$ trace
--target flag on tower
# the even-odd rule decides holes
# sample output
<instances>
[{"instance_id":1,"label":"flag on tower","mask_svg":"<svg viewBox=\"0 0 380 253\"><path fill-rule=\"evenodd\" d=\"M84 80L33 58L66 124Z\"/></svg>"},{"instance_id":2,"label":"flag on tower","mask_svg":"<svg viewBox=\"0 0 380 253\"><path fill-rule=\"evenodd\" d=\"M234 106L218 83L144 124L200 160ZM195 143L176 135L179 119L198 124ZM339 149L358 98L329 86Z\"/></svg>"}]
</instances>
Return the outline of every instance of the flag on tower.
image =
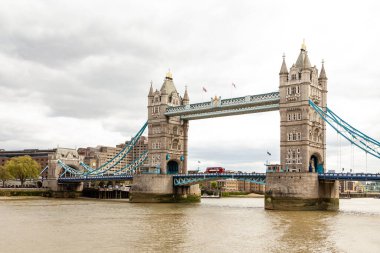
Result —
<instances>
[{"instance_id":1,"label":"flag on tower","mask_svg":"<svg viewBox=\"0 0 380 253\"><path fill-rule=\"evenodd\" d=\"M207 92L207 89L204 87L202 87L203 91L206 92Z\"/></svg>"},{"instance_id":2,"label":"flag on tower","mask_svg":"<svg viewBox=\"0 0 380 253\"><path fill-rule=\"evenodd\" d=\"M235 89L236 87L236 86L233 82L232 85Z\"/></svg>"}]
</instances>

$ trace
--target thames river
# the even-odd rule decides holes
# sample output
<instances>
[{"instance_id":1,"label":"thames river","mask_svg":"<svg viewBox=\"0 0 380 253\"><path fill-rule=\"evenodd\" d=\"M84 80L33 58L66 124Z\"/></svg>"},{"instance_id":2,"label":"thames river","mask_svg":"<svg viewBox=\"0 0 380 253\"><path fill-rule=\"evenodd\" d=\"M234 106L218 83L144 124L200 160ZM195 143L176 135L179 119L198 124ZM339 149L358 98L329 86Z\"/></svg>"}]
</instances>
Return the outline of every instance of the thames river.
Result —
<instances>
[{"instance_id":1,"label":"thames river","mask_svg":"<svg viewBox=\"0 0 380 253\"><path fill-rule=\"evenodd\" d=\"M0 200L0 253L50 252L95 252L108 253L121 252L273 252L380 252L380 199L345 199L340 201L341 207L339 212L318 212L264 211L262 198L224 198L222 199L202 199L202 203L196 204L133 204L126 202L73 199Z\"/></svg>"}]
</instances>

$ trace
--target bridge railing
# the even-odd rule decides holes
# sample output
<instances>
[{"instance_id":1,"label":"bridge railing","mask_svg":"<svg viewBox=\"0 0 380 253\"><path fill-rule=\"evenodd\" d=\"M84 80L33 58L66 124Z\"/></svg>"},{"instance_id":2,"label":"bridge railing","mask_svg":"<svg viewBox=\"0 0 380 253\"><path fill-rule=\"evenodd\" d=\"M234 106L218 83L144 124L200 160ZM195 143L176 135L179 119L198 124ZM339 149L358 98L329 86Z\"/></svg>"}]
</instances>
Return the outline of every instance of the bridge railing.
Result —
<instances>
[{"instance_id":1,"label":"bridge railing","mask_svg":"<svg viewBox=\"0 0 380 253\"><path fill-rule=\"evenodd\" d=\"M129 174L122 174L118 175L100 176L89 176L69 177L64 177L58 178L58 182L61 183L72 183L90 181L103 181L122 180L131 180L133 179L133 175Z\"/></svg>"},{"instance_id":2,"label":"bridge railing","mask_svg":"<svg viewBox=\"0 0 380 253\"><path fill-rule=\"evenodd\" d=\"M173 176L173 182L174 186L183 186L188 185L197 184L203 181L217 180L222 179L230 179L243 180L247 180L254 183L261 184L265 184L266 173L200 173L198 174L178 174Z\"/></svg>"},{"instance_id":3,"label":"bridge railing","mask_svg":"<svg viewBox=\"0 0 380 253\"><path fill-rule=\"evenodd\" d=\"M319 179L341 180L363 181L380 181L380 173L375 174L371 173L323 173L318 175Z\"/></svg>"}]
</instances>

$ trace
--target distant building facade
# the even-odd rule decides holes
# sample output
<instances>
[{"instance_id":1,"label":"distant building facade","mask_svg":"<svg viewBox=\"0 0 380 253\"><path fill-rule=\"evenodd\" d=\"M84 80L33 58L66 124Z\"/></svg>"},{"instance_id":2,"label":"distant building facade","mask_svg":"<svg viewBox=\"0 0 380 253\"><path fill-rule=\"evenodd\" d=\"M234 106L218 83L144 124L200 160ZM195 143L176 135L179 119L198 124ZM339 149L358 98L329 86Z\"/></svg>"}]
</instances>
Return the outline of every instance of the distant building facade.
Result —
<instances>
[{"instance_id":1,"label":"distant building facade","mask_svg":"<svg viewBox=\"0 0 380 253\"><path fill-rule=\"evenodd\" d=\"M49 159L49 154L52 154L56 152L56 149L26 149L22 150L18 150L12 151L1 150L0 153L0 166L4 166L8 160L9 160L14 157L26 156L30 156L34 160L40 165L40 172L44 170L48 165Z\"/></svg>"},{"instance_id":2,"label":"distant building facade","mask_svg":"<svg viewBox=\"0 0 380 253\"><path fill-rule=\"evenodd\" d=\"M129 141L125 142L127 143L119 144L114 147L100 146L95 147L79 148L78 151L79 154L84 157L83 162L93 168L98 168L103 164L110 160L114 157L127 145L128 145ZM109 172L113 172L121 169L127 165L131 163L142 155L144 151L148 150L148 138L142 135L138 141L132 149L121 162L114 166Z\"/></svg>"},{"instance_id":3,"label":"distant building facade","mask_svg":"<svg viewBox=\"0 0 380 253\"><path fill-rule=\"evenodd\" d=\"M217 183L217 188L222 191L227 192L238 192L256 193L263 194L265 191L265 185L263 184L259 184L252 182L248 180L226 179L220 179L222 180L201 182L200 184L202 189L209 190L213 190L212 187L212 183L215 182Z\"/></svg>"},{"instance_id":4,"label":"distant building facade","mask_svg":"<svg viewBox=\"0 0 380 253\"><path fill-rule=\"evenodd\" d=\"M4 150L0 151L0 166L4 166L8 160L14 157L26 156L30 156L34 160L40 165L40 176L43 178L48 178L48 172L49 174L48 168L51 167L51 171L52 175L57 172L53 173L53 169L55 171L57 166L58 166L56 161L59 159L64 160L67 158L63 156L64 152L72 160L80 161L82 159L74 149L55 148L53 149L26 149L22 150L8 151ZM75 169L79 169L76 166ZM58 171L62 171L60 168Z\"/></svg>"},{"instance_id":5,"label":"distant building facade","mask_svg":"<svg viewBox=\"0 0 380 253\"><path fill-rule=\"evenodd\" d=\"M366 182L366 185L365 183L364 188L365 192L380 192L380 182Z\"/></svg>"},{"instance_id":6,"label":"distant building facade","mask_svg":"<svg viewBox=\"0 0 380 253\"><path fill-rule=\"evenodd\" d=\"M352 192L356 192L360 193L365 191L365 187L361 182L357 181L339 181L339 185L340 193Z\"/></svg>"},{"instance_id":7,"label":"distant building facade","mask_svg":"<svg viewBox=\"0 0 380 253\"><path fill-rule=\"evenodd\" d=\"M230 179L218 180L217 181L218 188L225 192L237 192L238 190L238 180L236 179L228 178Z\"/></svg>"},{"instance_id":8,"label":"distant building facade","mask_svg":"<svg viewBox=\"0 0 380 253\"><path fill-rule=\"evenodd\" d=\"M251 182L247 180L239 180L238 183L238 191L245 192L250 192L251 186Z\"/></svg>"}]
</instances>

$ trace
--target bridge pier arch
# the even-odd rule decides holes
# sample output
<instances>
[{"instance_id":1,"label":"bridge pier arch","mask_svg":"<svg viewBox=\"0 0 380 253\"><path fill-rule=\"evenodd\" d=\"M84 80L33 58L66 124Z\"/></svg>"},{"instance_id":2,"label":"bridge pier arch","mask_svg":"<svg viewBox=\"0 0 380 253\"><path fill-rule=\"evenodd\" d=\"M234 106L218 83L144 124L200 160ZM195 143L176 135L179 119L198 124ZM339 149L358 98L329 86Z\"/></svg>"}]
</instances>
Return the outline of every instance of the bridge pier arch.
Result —
<instances>
[{"instance_id":1,"label":"bridge pier arch","mask_svg":"<svg viewBox=\"0 0 380 253\"><path fill-rule=\"evenodd\" d=\"M47 180L43 181L43 186L48 187L53 193L53 195L60 196L64 197L68 194L60 194L63 192L78 192L83 190L83 183L65 184L59 183L58 180L61 175L64 171L58 164L59 160L70 166L75 169L80 170L80 164L79 166L80 158L77 152L78 150L66 148L56 148L54 153L49 154L48 165L48 171Z\"/></svg>"},{"instance_id":2,"label":"bridge pier arch","mask_svg":"<svg viewBox=\"0 0 380 253\"><path fill-rule=\"evenodd\" d=\"M324 163L320 154L316 153L314 153L310 156L309 161L309 172L323 173L324 167Z\"/></svg>"},{"instance_id":3,"label":"bridge pier arch","mask_svg":"<svg viewBox=\"0 0 380 253\"><path fill-rule=\"evenodd\" d=\"M179 173L180 163L176 160L169 160L167 163L167 174L177 174Z\"/></svg>"}]
</instances>

